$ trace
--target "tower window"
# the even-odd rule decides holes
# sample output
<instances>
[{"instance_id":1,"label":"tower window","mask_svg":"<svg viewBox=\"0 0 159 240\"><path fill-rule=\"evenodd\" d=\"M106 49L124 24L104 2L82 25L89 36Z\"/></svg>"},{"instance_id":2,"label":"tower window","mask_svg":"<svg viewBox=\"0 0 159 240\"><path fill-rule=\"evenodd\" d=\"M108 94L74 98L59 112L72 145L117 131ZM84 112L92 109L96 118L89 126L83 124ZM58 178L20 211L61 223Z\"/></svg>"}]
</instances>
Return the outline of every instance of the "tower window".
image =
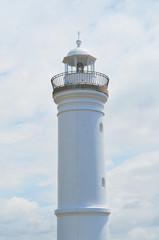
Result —
<instances>
[{"instance_id":1,"label":"tower window","mask_svg":"<svg viewBox=\"0 0 159 240\"><path fill-rule=\"evenodd\" d=\"M100 128L100 132L103 132L103 124L101 122L99 128Z\"/></svg>"},{"instance_id":2,"label":"tower window","mask_svg":"<svg viewBox=\"0 0 159 240\"><path fill-rule=\"evenodd\" d=\"M102 187L106 188L105 187L105 178L103 176L102 181Z\"/></svg>"}]
</instances>

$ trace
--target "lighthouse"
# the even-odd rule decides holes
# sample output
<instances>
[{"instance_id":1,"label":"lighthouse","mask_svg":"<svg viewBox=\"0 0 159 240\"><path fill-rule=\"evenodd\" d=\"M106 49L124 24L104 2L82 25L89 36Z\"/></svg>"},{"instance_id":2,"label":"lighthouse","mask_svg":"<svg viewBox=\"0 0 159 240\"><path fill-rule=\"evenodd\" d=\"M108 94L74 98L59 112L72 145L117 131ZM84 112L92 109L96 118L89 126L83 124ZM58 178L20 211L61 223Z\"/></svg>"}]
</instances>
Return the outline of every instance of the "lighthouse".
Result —
<instances>
[{"instance_id":1,"label":"lighthouse","mask_svg":"<svg viewBox=\"0 0 159 240\"><path fill-rule=\"evenodd\" d=\"M106 166L104 139L104 105L108 98L108 88L109 78L104 74L95 71L95 64L96 58L90 54L87 50L82 47L82 42L79 35L76 44L76 48L68 52L67 56L62 60L65 67L65 72L55 75L51 80L53 88L53 97L54 101L57 105L58 129L58 205L55 211L57 218L57 240L108 240L108 219L110 212L107 205L106 186Z\"/></svg>"}]
</instances>

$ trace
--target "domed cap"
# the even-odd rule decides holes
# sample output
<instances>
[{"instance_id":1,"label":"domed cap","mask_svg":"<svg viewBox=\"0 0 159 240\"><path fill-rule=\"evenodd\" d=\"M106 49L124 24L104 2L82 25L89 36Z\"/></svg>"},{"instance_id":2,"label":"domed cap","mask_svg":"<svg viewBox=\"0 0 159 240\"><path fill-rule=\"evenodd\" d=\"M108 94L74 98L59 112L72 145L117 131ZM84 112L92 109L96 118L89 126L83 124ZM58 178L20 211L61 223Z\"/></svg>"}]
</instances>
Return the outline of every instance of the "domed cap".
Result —
<instances>
[{"instance_id":1,"label":"domed cap","mask_svg":"<svg viewBox=\"0 0 159 240\"><path fill-rule=\"evenodd\" d=\"M80 39L80 34L78 31L78 38L76 42L77 46L76 48L69 51L66 57L65 58L64 56L63 63L69 62L70 58L74 57L75 56L79 57L81 56L90 58L95 61L96 59L96 58L90 55L90 54L86 49L82 48L81 47L82 41Z\"/></svg>"}]
</instances>

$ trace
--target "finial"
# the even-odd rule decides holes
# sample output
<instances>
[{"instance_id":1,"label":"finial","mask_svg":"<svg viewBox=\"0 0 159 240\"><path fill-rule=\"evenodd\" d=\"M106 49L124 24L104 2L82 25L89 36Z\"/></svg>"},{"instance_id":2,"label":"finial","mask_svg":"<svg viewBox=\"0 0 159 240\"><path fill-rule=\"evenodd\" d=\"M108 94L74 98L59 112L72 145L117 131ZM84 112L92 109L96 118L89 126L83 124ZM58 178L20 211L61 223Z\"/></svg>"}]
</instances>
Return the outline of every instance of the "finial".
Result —
<instances>
[{"instance_id":1,"label":"finial","mask_svg":"<svg viewBox=\"0 0 159 240\"><path fill-rule=\"evenodd\" d=\"M77 34L78 32L78 40L80 40L80 33L82 32L78 31Z\"/></svg>"},{"instance_id":2,"label":"finial","mask_svg":"<svg viewBox=\"0 0 159 240\"><path fill-rule=\"evenodd\" d=\"M82 41L80 39L80 33L82 32L78 31L77 34L78 32L78 40L76 41L77 47L80 47L82 43Z\"/></svg>"}]
</instances>

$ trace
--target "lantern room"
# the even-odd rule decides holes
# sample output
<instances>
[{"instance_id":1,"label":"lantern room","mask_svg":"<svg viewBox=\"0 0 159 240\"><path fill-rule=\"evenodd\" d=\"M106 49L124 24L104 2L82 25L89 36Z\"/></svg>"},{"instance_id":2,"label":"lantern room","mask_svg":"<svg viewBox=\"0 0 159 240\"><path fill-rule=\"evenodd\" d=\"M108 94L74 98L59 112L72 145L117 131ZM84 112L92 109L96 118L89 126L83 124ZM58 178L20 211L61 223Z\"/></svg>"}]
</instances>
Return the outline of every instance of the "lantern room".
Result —
<instances>
[{"instance_id":1,"label":"lantern room","mask_svg":"<svg viewBox=\"0 0 159 240\"><path fill-rule=\"evenodd\" d=\"M69 89L96 89L96 91L100 91L108 95L108 91L107 91L109 80L109 79L105 74L101 73L95 71L95 64L96 58L91 55L87 50L81 47L82 41L80 40L80 36L78 32L78 38L76 42L77 45L76 48L68 52L67 56L63 58L63 62L65 66L65 72L55 75L51 80L51 81L53 88L53 94L56 94L57 92Z\"/></svg>"},{"instance_id":2,"label":"lantern room","mask_svg":"<svg viewBox=\"0 0 159 240\"><path fill-rule=\"evenodd\" d=\"M86 49L81 48L82 41L79 38L79 33L78 35L78 40L76 41L77 47L69 52L65 58L64 56L63 62L65 65L65 73L72 73L89 72L94 72L95 70L95 64L96 58L90 55Z\"/></svg>"}]
</instances>

